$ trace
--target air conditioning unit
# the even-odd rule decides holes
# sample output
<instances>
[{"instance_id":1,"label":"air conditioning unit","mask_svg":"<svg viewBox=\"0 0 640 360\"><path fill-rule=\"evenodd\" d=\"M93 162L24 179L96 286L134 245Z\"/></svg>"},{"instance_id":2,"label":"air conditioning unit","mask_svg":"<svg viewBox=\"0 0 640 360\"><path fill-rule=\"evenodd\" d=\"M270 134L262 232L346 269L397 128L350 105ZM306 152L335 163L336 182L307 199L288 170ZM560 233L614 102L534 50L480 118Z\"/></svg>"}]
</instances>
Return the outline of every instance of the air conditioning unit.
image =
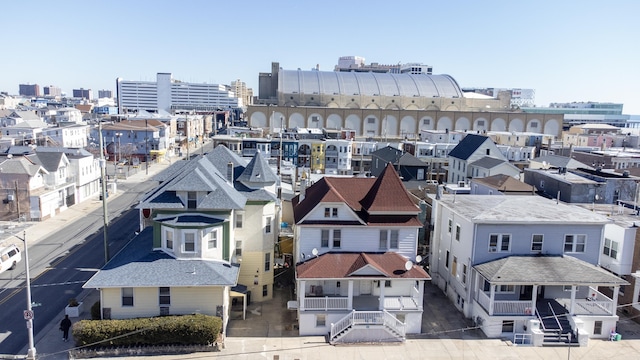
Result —
<instances>
[{"instance_id":1,"label":"air conditioning unit","mask_svg":"<svg viewBox=\"0 0 640 360\"><path fill-rule=\"evenodd\" d=\"M7 200L10 202L15 200L15 198L13 194L9 194L7 197Z\"/></svg>"},{"instance_id":2,"label":"air conditioning unit","mask_svg":"<svg viewBox=\"0 0 640 360\"><path fill-rule=\"evenodd\" d=\"M465 187L465 182L463 181L459 181L458 183L458 187Z\"/></svg>"},{"instance_id":3,"label":"air conditioning unit","mask_svg":"<svg viewBox=\"0 0 640 360\"><path fill-rule=\"evenodd\" d=\"M497 246L490 246L489 248L489 252L497 252Z\"/></svg>"}]
</instances>

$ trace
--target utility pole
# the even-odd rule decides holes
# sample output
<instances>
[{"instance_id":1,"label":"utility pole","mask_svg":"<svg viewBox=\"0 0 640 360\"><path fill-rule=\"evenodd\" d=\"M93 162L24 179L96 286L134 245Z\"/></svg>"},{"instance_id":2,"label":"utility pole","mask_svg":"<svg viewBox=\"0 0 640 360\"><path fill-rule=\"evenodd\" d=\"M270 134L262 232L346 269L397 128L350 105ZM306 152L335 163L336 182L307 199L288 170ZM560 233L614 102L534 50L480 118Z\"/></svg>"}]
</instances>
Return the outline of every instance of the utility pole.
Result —
<instances>
[{"instance_id":1,"label":"utility pole","mask_svg":"<svg viewBox=\"0 0 640 360\"><path fill-rule=\"evenodd\" d=\"M102 188L102 197L103 219L104 224L103 228L105 264L109 261L108 243L108 222L107 199L107 195L106 168L106 161L104 157L103 139L102 128L102 121L99 124L99 135L100 157L101 178Z\"/></svg>"},{"instance_id":2,"label":"utility pole","mask_svg":"<svg viewBox=\"0 0 640 360\"><path fill-rule=\"evenodd\" d=\"M32 308L31 290L30 275L29 264L28 245L26 237L26 231L23 231L23 236L21 239L18 235L13 235L24 242L25 263L26 283L27 309L24 313L24 317L26 321L26 326L28 330L28 342L29 346L26 359L32 360L36 359L36 351L34 343L33 320L34 315ZM17 180L16 183L16 203L19 204L19 197L17 190L18 189ZM19 205L18 206L18 214L19 212Z\"/></svg>"},{"instance_id":3,"label":"utility pole","mask_svg":"<svg viewBox=\"0 0 640 360\"><path fill-rule=\"evenodd\" d=\"M148 119L145 119L145 159L146 175L148 175L148 171L149 165L148 160L149 162L148 152L149 154L148 147Z\"/></svg>"},{"instance_id":4,"label":"utility pole","mask_svg":"<svg viewBox=\"0 0 640 360\"><path fill-rule=\"evenodd\" d=\"M17 214L18 218L18 222L20 222L21 216L20 211L20 207L18 191L18 183L19 182L15 181L15 185L16 197L15 195Z\"/></svg>"}]
</instances>

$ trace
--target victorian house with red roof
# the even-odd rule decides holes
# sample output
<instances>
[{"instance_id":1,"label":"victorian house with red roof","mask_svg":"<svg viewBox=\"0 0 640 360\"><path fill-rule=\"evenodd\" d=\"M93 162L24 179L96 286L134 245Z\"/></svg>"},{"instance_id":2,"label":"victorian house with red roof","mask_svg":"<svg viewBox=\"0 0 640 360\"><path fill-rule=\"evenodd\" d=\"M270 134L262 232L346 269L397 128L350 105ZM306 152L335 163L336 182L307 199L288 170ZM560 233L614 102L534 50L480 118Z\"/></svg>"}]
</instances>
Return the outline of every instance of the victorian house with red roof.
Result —
<instances>
[{"instance_id":1,"label":"victorian house with red roof","mask_svg":"<svg viewBox=\"0 0 640 360\"><path fill-rule=\"evenodd\" d=\"M315 183L293 199L295 226L294 258L296 262L297 307L300 335L328 335L330 343L345 343L379 341L404 341L406 334L421 333L424 284L430 277L421 266L415 265L419 230L422 225L418 218L420 210L390 164L378 178L347 178L325 177Z\"/></svg>"}]
</instances>

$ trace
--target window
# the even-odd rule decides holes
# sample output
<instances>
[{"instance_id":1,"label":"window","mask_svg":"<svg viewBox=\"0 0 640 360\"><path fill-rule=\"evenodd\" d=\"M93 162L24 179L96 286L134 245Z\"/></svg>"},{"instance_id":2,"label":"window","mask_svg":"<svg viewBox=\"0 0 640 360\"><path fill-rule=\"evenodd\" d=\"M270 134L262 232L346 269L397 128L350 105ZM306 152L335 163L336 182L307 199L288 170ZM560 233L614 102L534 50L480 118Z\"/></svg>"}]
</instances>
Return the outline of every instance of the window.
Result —
<instances>
[{"instance_id":1,"label":"window","mask_svg":"<svg viewBox=\"0 0 640 360\"><path fill-rule=\"evenodd\" d=\"M212 249L217 248L218 235L218 231L217 230L213 230L209 235L208 244L208 249Z\"/></svg>"},{"instance_id":2,"label":"window","mask_svg":"<svg viewBox=\"0 0 640 360\"><path fill-rule=\"evenodd\" d=\"M445 268L449 269L449 261L450 253L447 249L446 253L445 262Z\"/></svg>"},{"instance_id":3,"label":"window","mask_svg":"<svg viewBox=\"0 0 640 360\"><path fill-rule=\"evenodd\" d=\"M195 252L195 234L193 233L185 233L184 235L183 252Z\"/></svg>"},{"instance_id":4,"label":"window","mask_svg":"<svg viewBox=\"0 0 640 360\"><path fill-rule=\"evenodd\" d=\"M563 291L567 291L568 292L572 291L572 285L564 285L563 287ZM576 285L576 291L580 290L579 289L578 285L577 287Z\"/></svg>"},{"instance_id":5,"label":"window","mask_svg":"<svg viewBox=\"0 0 640 360\"><path fill-rule=\"evenodd\" d=\"M324 217L326 218L330 217L330 213L331 209L327 207L325 207L324 210Z\"/></svg>"},{"instance_id":6,"label":"window","mask_svg":"<svg viewBox=\"0 0 640 360\"><path fill-rule=\"evenodd\" d=\"M334 230L333 231L333 248L340 248L341 246L341 230L337 229L336 229Z\"/></svg>"},{"instance_id":7,"label":"window","mask_svg":"<svg viewBox=\"0 0 640 360\"><path fill-rule=\"evenodd\" d=\"M338 208L332 208L326 207L324 210L324 216L325 218L334 217L338 217Z\"/></svg>"},{"instance_id":8,"label":"window","mask_svg":"<svg viewBox=\"0 0 640 360\"><path fill-rule=\"evenodd\" d=\"M238 228L242 228L243 226L243 213L237 212L236 211L235 218L235 227Z\"/></svg>"},{"instance_id":9,"label":"window","mask_svg":"<svg viewBox=\"0 0 640 360\"><path fill-rule=\"evenodd\" d=\"M571 252L584 253L585 249L586 241L586 235L565 235L564 252Z\"/></svg>"},{"instance_id":10,"label":"window","mask_svg":"<svg viewBox=\"0 0 640 360\"><path fill-rule=\"evenodd\" d=\"M489 244L489 252L510 252L510 234L491 234Z\"/></svg>"},{"instance_id":11,"label":"window","mask_svg":"<svg viewBox=\"0 0 640 360\"><path fill-rule=\"evenodd\" d=\"M538 251L536 252L542 251L543 245L543 235L541 234L535 234L532 236L531 251Z\"/></svg>"},{"instance_id":12,"label":"window","mask_svg":"<svg viewBox=\"0 0 640 360\"><path fill-rule=\"evenodd\" d=\"M385 288L389 288L392 287L391 282L390 280L385 280L384 284Z\"/></svg>"},{"instance_id":13,"label":"window","mask_svg":"<svg viewBox=\"0 0 640 360\"><path fill-rule=\"evenodd\" d=\"M505 333L510 333L514 332L514 321L512 320L503 320L502 323L502 332Z\"/></svg>"},{"instance_id":14,"label":"window","mask_svg":"<svg viewBox=\"0 0 640 360\"><path fill-rule=\"evenodd\" d=\"M269 296L268 295L268 287L267 285L263 285L262 292L263 297Z\"/></svg>"},{"instance_id":15,"label":"window","mask_svg":"<svg viewBox=\"0 0 640 360\"><path fill-rule=\"evenodd\" d=\"M172 229L168 229L166 230L165 231L165 247L168 249L173 250L173 231Z\"/></svg>"},{"instance_id":16,"label":"window","mask_svg":"<svg viewBox=\"0 0 640 360\"><path fill-rule=\"evenodd\" d=\"M514 293L515 291L515 286L513 285L498 285L500 286L496 286L496 293Z\"/></svg>"},{"instance_id":17,"label":"window","mask_svg":"<svg viewBox=\"0 0 640 360\"><path fill-rule=\"evenodd\" d=\"M267 272L271 270L270 259L271 259L270 254L271 253L265 253L264 262L264 271Z\"/></svg>"},{"instance_id":18,"label":"window","mask_svg":"<svg viewBox=\"0 0 640 360\"><path fill-rule=\"evenodd\" d=\"M338 208L332 208L332 217L338 217Z\"/></svg>"},{"instance_id":19,"label":"window","mask_svg":"<svg viewBox=\"0 0 640 360\"><path fill-rule=\"evenodd\" d=\"M457 241L460 241L460 237L461 229L460 225L456 225L456 229L455 238Z\"/></svg>"},{"instance_id":20,"label":"window","mask_svg":"<svg viewBox=\"0 0 640 360\"><path fill-rule=\"evenodd\" d=\"M317 314L316 317L316 327L325 327L326 325L326 315L324 314Z\"/></svg>"},{"instance_id":21,"label":"window","mask_svg":"<svg viewBox=\"0 0 640 360\"><path fill-rule=\"evenodd\" d=\"M618 242L605 238L605 243L604 245L603 254L615 259L617 259L618 247Z\"/></svg>"},{"instance_id":22,"label":"window","mask_svg":"<svg viewBox=\"0 0 640 360\"><path fill-rule=\"evenodd\" d=\"M329 230L327 229L322 229L321 232L321 247L324 248L328 248L329 246Z\"/></svg>"},{"instance_id":23,"label":"window","mask_svg":"<svg viewBox=\"0 0 640 360\"><path fill-rule=\"evenodd\" d=\"M196 192L190 192L187 192L187 208L191 209L195 209L196 208L197 200L197 196Z\"/></svg>"},{"instance_id":24,"label":"window","mask_svg":"<svg viewBox=\"0 0 640 360\"><path fill-rule=\"evenodd\" d=\"M451 269L451 273L453 277L456 277L457 275L457 257L455 256L453 256L453 261Z\"/></svg>"},{"instance_id":25,"label":"window","mask_svg":"<svg viewBox=\"0 0 640 360\"><path fill-rule=\"evenodd\" d=\"M379 247L380 250L386 250L387 248L387 243L388 239L387 236L388 234L387 230L380 230Z\"/></svg>"},{"instance_id":26,"label":"window","mask_svg":"<svg viewBox=\"0 0 640 360\"><path fill-rule=\"evenodd\" d=\"M602 334L602 328L603 322L601 321L595 321L594 324L594 328L593 333L594 335L598 335Z\"/></svg>"},{"instance_id":27,"label":"window","mask_svg":"<svg viewBox=\"0 0 640 360\"><path fill-rule=\"evenodd\" d=\"M159 305L170 305L171 303L170 298L171 300L170 292L170 288L168 287L160 287L159 290Z\"/></svg>"},{"instance_id":28,"label":"window","mask_svg":"<svg viewBox=\"0 0 640 360\"><path fill-rule=\"evenodd\" d=\"M369 124L375 124L375 118L371 117L367 118L368 125Z\"/></svg>"},{"instance_id":29,"label":"window","mask_svg":"<svg viewBox=\"0 0 640 360\"><path fill-rule=\"evenodd\" d=\"M265 233L271 233L271 229L272 223L271 225L272 219L273 218L269 217L270 216L266 217L265 229Z\"/></svg>"},{"instance_id":30,"label":"window","mask_svg":"<svg viewBox=\"0 0 640 360\"><path fill-rule=\"evenodd\" d=\"M468 265L464 264L462 266L462 283L465 284L466 284L467 278L467 266Z\"/></svg>"},{"instance_id":31,"label":"window","mask_svg":"<svg viewBox=\"0 0 640 360\"><path fill-rule=\"evenodd\" d=\"M449 219L448 222L448 233L450 234L452 232L452 228L453 224L452 219Z\"/></svg>"},{"instance_id":32,"label":"window","mask_svg":"<svg viewBox=\"0 0 640 360\"><path fill-rule=\"evenodd\" d=\"M399 244L399 230L391 230L390 233L390 245L389 247L393 249L397 249L399 247L398 242Z\"/></svg>"},{"instance_id":33,"label":"window","mask_svg":"<svg viewBox=\"0 0 640 360\"><path fill-rule=\"evenodd\" d=\"M430 125L430 119L423 119L423 125Z\"/></svg>"},{"instance_id":34,"label":"window","mask_svg":"<svg viewBox=\"0 0 640 360\"><path fill-rule=\"evenodd\" d=\"M235 254L237 258L242 256L242 241L240 240L236 240Z\"/></svg>"},{"instance_id":35,"label":"window","mask_svg":"<svg viewBox=\"0 0 640 360\"><path fill-rule=\"evenodd\" d=\"M133 288L129 287L125 288L122 288L121 292L122 302L122 306L134 306L134 297Z\"/></svg>"},{"instance_id":36,"label":"window","mask_svg":"<svg viewBox=\"0 0 640 360\"><path fill-rule=\"evenodd\" d=\"M486 155L490 155L490 149L486 149Z\"/></svg>"}]
</instances>

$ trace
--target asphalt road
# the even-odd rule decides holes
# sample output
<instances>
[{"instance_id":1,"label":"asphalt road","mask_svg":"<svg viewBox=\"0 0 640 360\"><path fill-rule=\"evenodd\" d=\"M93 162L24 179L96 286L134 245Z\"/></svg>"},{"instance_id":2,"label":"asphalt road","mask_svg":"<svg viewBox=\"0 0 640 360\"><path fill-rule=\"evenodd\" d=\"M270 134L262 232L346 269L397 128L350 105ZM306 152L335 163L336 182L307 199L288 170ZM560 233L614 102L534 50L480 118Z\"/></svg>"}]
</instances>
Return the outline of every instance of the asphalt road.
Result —
<instances>
[{"instance_id":1,"label":"asphalt road","mask_svg":"<svg viewBox=\"0 0 640 360\"><path fill-rule=\"evenodd\" d=\"M82 285L105 263L102 207L71 222L51 235L29 246L32 305L34 312L34 337L48 324L54 320L72 297L78 297L82 290ZM10 278L0 281L0 334L7 334L0 341L0 354L16 354L28 344L28 337L22 311L26 309L26 287L24 263L20 263L17 269L24 269L19 273L15 269ZM155 185L152 180L142 183L120 183L118 190L123 193L108 202L109 217L108 236L109 254L114 255L131 239L139 228L139 212L133 209L139 197Z\"/></svg>"}]
</instances>

